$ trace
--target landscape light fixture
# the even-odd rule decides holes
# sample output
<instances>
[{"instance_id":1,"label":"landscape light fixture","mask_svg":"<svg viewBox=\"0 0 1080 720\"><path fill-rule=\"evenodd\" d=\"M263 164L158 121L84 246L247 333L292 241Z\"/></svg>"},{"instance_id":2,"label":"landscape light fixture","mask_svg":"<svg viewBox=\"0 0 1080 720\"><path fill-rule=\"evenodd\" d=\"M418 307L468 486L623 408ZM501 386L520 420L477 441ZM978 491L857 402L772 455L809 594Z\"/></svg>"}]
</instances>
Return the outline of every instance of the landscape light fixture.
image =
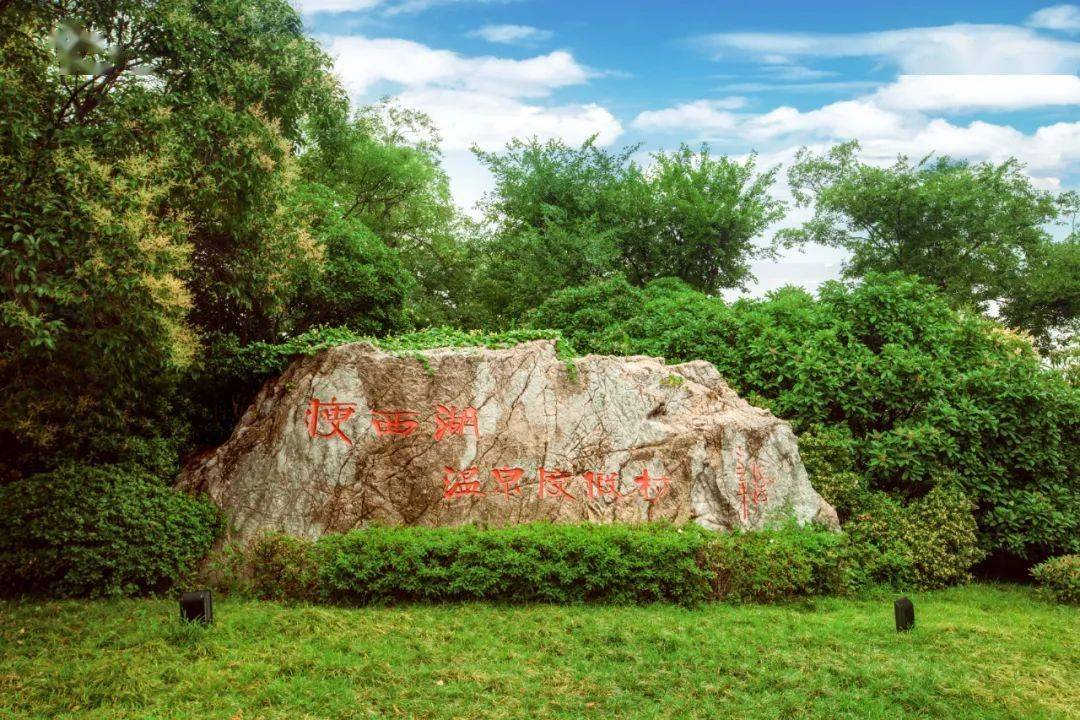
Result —
<instances>
[{"instance_id":1,"label":"landscape light fixture","mask_svg":"<svg viewBox=\"0 0 1080 720\"><path fill-rule=\"evenodd\" d=\"M894 612L896 628L897 632L902 632L910 630L914 627L915 619L913 604L911 600L905 597L901 597L894 602Z\"/></svg>"},{"instance_id":2,"label":"landscape light fixture","mask_svg":"<svg viewBox=\"0 0 1080 720\"><path fill-rule=\"evenodd\" d=\"M182 620L190 622L198 622L208 626L213 620L213 612L211 592L209 589L182 593L180 600L180 615Z\"/></svg>"}]
</instances>

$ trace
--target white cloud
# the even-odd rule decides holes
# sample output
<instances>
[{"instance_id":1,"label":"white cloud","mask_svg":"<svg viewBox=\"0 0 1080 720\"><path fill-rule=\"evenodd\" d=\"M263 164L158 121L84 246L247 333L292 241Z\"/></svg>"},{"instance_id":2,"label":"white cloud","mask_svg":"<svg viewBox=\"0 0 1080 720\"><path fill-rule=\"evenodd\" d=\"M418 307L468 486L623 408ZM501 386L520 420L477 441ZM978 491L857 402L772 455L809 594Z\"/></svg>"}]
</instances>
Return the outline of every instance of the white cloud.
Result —
<instances>
[{"instance_id":1,"label":"white cloud","mask_svg":"<svg viewBox=\"0 0 1080 720\"><path fill-rule=\"evenodd\" d=\"M391 5L387 8L384 14L388 16L403 14L412 14L421 12L435 6L464 3L468 2L471 3L488 5L491 4L508 4L522 1L520 0L404 0Z\"/></svg>"},{"instance_id":2,"label":"white cloud","mask_svg":"<svg viewBox=\"0 0 1080 720\"><path fill-rule=\"evenodd\" d=\"M835 75L835 72L805 67L800 65L786 64L771 64L761 67L762 71L766 72L772 79L791 81L803 81L818 80Z\"/></svg>"},{"instance_id":3,"label":"white cloud","mask_svg":"<svg viewBox=\"0 0 1080 720\"><path fill-rule=\"evenodd\" d=\"M371 39L359 36L338 36L323 39L329 53L335 60L336 72L359 103L373 100L372 94L387 85L399 93L394 97L402 105L428 113L438 128L447 154L467 151L473 144L489 151L503 147L510 139L536 136L542 139L561 138L570 143L580 143L594 134L601 145L611 144L622 132L621 124L606 108L594 103L554 103L546 100L558 88L585 83L592 73L563 50L519 60L490 56L467 56L402 39ZM458 161L461 169L469 166Z\"/></svg>"},{"instance_id":4,"label":"white cloud","mask_svg":"<svg viewBox=\"0 0 1080 720\"><path fill-rule=\"evenodd\" d=\"M728 110L742 108L745 104L745 97L732 97L722 99L708 100L699 100L656 111L646 111L639 114L632 123L635 128L646 130L658 130L692 128L700 130L718 130L734 127L738 118Z\"/></svg>"},{"instance_id":5,"label":"white cloud","mask_svg":"<svg viewBox=\"0 0 1080 720\"><path fill-rule=\"evenodd\" d=\"M632 126L648 130L711 132L730 140L770 144L783 141L806 143L827 140L855 139L890 147L911 147L961 156L991 157L993 148L982 141L993 134L1003 148L1019 147L1025 154L1043 156L1051 148L1037 142L1022 142L1023 135L1010 127L983 122L960 128L941 119L931 121L925 114L932 111L958 111L1015 110L1044 106L1080 105L1080 78L1068 75L902 75L893 83L882 86L875 93L806 110L784 105L762 114L731 112L712 104L716 101L702 100L639 113ZM939 141L946 144L940 148L932 144ZM1058 139L1069 143L1067 135Z\"/></svg>"},{"instance_id":6,"label":"white cloud","mask_svg":"<svg viewBox=\"0 0 1080 720\"><path fill-rule=\"evenodd\" d=\"M541 42L551 38L552 32L530 26L509 24L495 25L488 24L481 27L471 32L471 36L479 37L491 43L510 44Z\"/></svg>"},{"instance_id":7,"label":"white cloud","mask_svg":"<svg viewBox=\"0 0 1080 720\"><path fill-rule=\"evenodd\" d=\"M1049 188L1060 185L1060 178L1053 176L1073 170L1080 161L1080 122L1061 122L1041 127L1030 133L1025 133L1010 126L979 121L974 121L966 125L955 124L940 118L917 121L913 115L910 124L896 134L867 139L859 134L836 134L830 137L797 139L804 142L788 142L765 150L760 154L759 163L763 167L777 164L790 165L799 146L806 145L814 152L825 152L834 142L852 139L860 139L861 157L864 161L884 166L892 164L900 154L920 159L929 154L980 161L1001 162L1013 156L1026 164L1028 172L1039 185ZM784 197L784 187L778 187Z\"/></svg>"},{"instance_id":8,"label":"white cloud","mask_svg":"<svg viewBox=\"0 0 1080 720\"><path fill-rule=\"evenodd\" d=\"M1073 75L901 75L895 82L880 89L870 98L878 105L888 108L910 110L1013 110L1043 106L1080 104L1080 77Z\"/></svg>"},{"instance_id":9,"label":"white cloud","mask_svg":"<svg viewBox=\"0 0 1080 720\"><path fill-rule=\"evenodd\" d=\"M1044 36L1029 28L1001 25L956 24L947 26L845 34L787 33L715 33L698 38L697 43L718 59L749 56L769 64L780 58L818 57L823 58L858 57L890 59L905 74L1044 74L1075 73L1080 66L1080 43Z\"/></svg>"},{"instance_id":10,"label":"white cloud","mask_svg":"<svg viewBox=\"0 0 1080 720\"><path fill-rule=\"evenodd\" d=\"M641 112L633 121L633 126L640 129L667 130L687 130L706 133L717 132L746 140L767 140L797 135L808 141L814 138L832 138L896 136L904 131L906 121L903 115L880 107L864 100L854 100L831 103L815 110L801 111L791 106L782 106L760 115L726 112L710 105L715 101L701 100L665 109Z\"/></svg>"},{"instance_id":11,"label":"white cloud","mask_svg":"<svg viewBox=\"0 0 1080 720\"><path fill-rule=\"evenodd\" d=\"M291 0L292 4L301 14L310 15L323 13L330 14L365 11L378 8L381 15L389 17L397 15L418 13L435 6L464 3L485 4L507 4L521 0L399 0L395 2L386 0Z\"/></svg>"},{"instance_id":12,"label":"white cloud","mask_svg":"<svg viewBox=\"0 0 1080 720\"><path fill-rule=\"evenodd\" d=\"M557 88L584 83L591 73L564 50L520 60L487 56L466 57L450 51L434 49L416 42L399 39L370 39L359 36L338 36L329 39L326 46L344 83L355 95L362 95L380 81L412 87L436 86L474 91L483 91L502 96L525 97L542 97Z\"/></svg>"},{"instance_id":13,"label":"white cloud","mask_svg":"<svg viewBox=\"0 0 1080 720\"><path fill-rule=\"evenodd\" d=\"M742 134L749 139L768 139L797 134L813 137L868 138L895 136L905 131L905 119L900 114L886 110L863 100L852 100L832 103L812 111L802 111L786 106L777 108L767 113L747 119L742 124Z\"/></svg>"},{"instance_id":14,"label":"white cloud","mask_svg":"<svg viewBox=\"0 0 1080 720\"><path fill-rule=\"evenodd\" d=\"M336 13L350 12L367 10L382 4L383 0L291 0L293 5L301 14Z\"/></svg>"},{"instance_id":15,"label":"white cloud","mask_svg":"<svg viewBox=\"0 0 1080 720\"><path fill-rule=\"evenodd\" d=\"M1062 123L1041 127L1031 134L1026 134L1010 126L975 121L965 126L952 124L946 120L938 118L930 121L911 136L873 139L862 143L865 155L883 162L893 160L899 154L920 157L930 152L953 157L1000 162L1015 156L1028 166L1030 172L1058 172L1067 170L1080 160L1080 122Z\"/></svg>"},{"instance_id":16,"label":"white cloud","mask_svg":"<svg viewBox=\"0 0 1080 720\"><path fill-rule=\"evenodd\" d=\"M432 89L407 90L396 98L404 105L424 111L432 117L440 128L446 150L462 150L474 145L486 150L497 150L514 138L538 137L542 140L560 138L571 144L578 144L595 134L600 145L610 145L622 132L622 125L608 110L594 103L554 105L540 105L522 102L518 99L479 92Z\"/></svg>"},{"instance_id":17,"label":"white cloud","mask_svg":"<svg viewBox=\"0 0 1080 720\"><path fill-rule=\"evenodd\" d=\"M1080 9L1075 5L1063 4L1048 7L1040 10L1030 16L1026 24L1032 27L1054 30L1071 32L1080 31Z\"/></svg>"},{"instance_id":18,"label":"white cloud","mask_svg":"<svg viewBox=\"0 0 1080 720\"><path fill-rule=\"evenodd\" d=\"M1028 172L1041 187L1050 188L1061 186L1061 176L1075 172L1080 159L1080 122L1061 122L1041 127L1028 134L1011 126L978 120L967 124L956 124L943 118L930 118L916 109L903 107L889 108L878 105L881 96L875 95L860 99L831 103L811 111L782 106L762 114L730 113L720 122L714 122L707 114L684 112L692 103L652 112L646 117L664 119L663 129L719 134L726 143L743 145L763 150L762 163L787 162L797 146L806 145L823 149L832 143L854 139L861 141L863 159L888 165L900 154L919 158L931 153L959 158L1000 162L1014 156L1028 165ZM897 91L888 96L893 100L905 100ZM640 115L633 123L636 128L642 125ZM885 88L907 87L899 84Z\"/></svg>"},{"instance_id":19,"label":"white cloud","mask_svg":"<svg viewBox=\"0 0 1080 720\"><path fill-rule=\"evenodd\" d=\"M850 90L861 90L877 87L881 83L873 81L838 81L785 83L771 82L748 82L732 83L721 86L719 89L732 92L745 92L749 93L788 90L814 92L836 92Z\"/></svg>"}]
</instances>

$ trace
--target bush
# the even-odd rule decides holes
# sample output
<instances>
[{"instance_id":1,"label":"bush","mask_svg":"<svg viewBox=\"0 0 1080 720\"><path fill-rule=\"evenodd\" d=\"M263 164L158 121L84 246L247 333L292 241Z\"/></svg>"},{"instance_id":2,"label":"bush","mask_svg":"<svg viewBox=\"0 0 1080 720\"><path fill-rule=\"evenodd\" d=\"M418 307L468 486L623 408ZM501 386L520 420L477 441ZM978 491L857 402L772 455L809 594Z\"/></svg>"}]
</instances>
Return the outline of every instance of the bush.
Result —
<instances>
[{"instance_id":1,"label":"bush","mask_svg":"<svg viewBox=\"0 0 1080 720\"><path fill-rule=\"evenodd\" d=\"M534 321L544 318L536 327L547 327L542 323L549 323L551 327L566 327L569 331L564 337L575 348L579 340L592 352L606 352L611 351L597 341L607 330L634 317L640 310L645 297L640 290L630 285L622 275L616 275L604 281L563 290L551 296L544 304L542 310L533 311L530 316Z\"/></svg>"},{"instance_id":2,"label":"bush","mask_svg":"<svg viewBox=\"0 0 1080 720\"><path fill-rule=\"evenodd\" d=\"M532 326L559 329L582 352L659 355L673 362L701 359L710 361L743 397L757 398L802 433L811 432L831 444L831 462L850 436L850 465L829 465L826 478L814 479L845 514L856 515L860 485L848 472L865 479L866 489L885 492L905 506L951 476L975 503L979 530L988 550L1034 561L1052 554L1080 552L1080 441L1080 390L1061 373L1046 366L1027 340L978 314L956 311L930 286L906 275L871 275L857 283L828 282L821 286L817 298L798 288L784 288L763 299L744 299L729 305L672 280L656 281L640 291L638 309L628 316L633 300L615 281L553 294L531 317ZM812 442L807 444L808 467L814 462ZM620 301L604 304L609 292ZM596 312L609 309L607 321Z\"/></svg>"},{"instance_id":3,"label":"bush","mask_svg":"<svg viewBox=\"0 0 1080 720\"><path fill-rule=\"evenodd\" d=\"M942 485L935 488L925 497L904 505L880 491L862 494L860 504L843 529L849 539L857 585L882 585L897 588L934 589L970 580L970 569L986 556L979 544L976 522L971 511L971 500L956 486Z\"/></svg>"},{"instance_id":4,"label":"bush","mask_svg":"<svg viewBox=\"0 0 1080 720\"><path fill-rule=\"evenodd\" d=\"M435 602L473 600L571 603L597 601L616 603L663 601L692 604L708 599L763 602L774 602L815 595L852 593L863 589L865 577L855 564L862 556L847 534L793 526L773 530L731 534L709 531L695 525L677 526L660 523L636 525L536 524L486 529L469 526L455 528L371 527L339 535L327 535L316 542L272 533L257 539L246 549L248 586L259 598L366 604L405 601Z\"/></svg>"},{"instance_id":5,"label":"bush","mask_svg":"<svg viewBox=\"0 0 1080 720\"><path fill-rule=\"evenodd\" d=\"M972 503L958 487L942 484L932 489L928 495L910 504L905 510L905 533L911 548L914 585L924 589L939 588L970 581L970 569L986 555L979 545L976 522L972 513Z\"/></svg>"},{"instance_id":6,"label":"bush","mask_svg":"<svg viewBox=\"0 0 1080 720\"><path fill-rule=\"evenodd\" d=\"M482 530L473 527L451 528L372 528L321 538L316 549L320 557L319 579L323 596L336 601L353 602L487 600L562 602L602 601L628 603L662 600L691 604L706 598L708 583L698 557L710 534L697 526L676 527L662 523L636 526L582 524L578 525L541 523Z\"/></svg>"},{"instance_id":7,"label":"bush","mask_svg":"<svg viewBox=\"0 0 1080 720\"><path fill-rule=\"evenodd\" d=\"M843 526L843 531L849 540L851 557L857 585L902 588L917 586L912 545L907 533L904 509L898 502L881 492L869 492L863 497L859 508Z\"/></svg>"},{"instance_id":8,"label":"bush","mask_svg":"<svg viewBox=\"0 0 1080 720\"><path fill-rule=\"evenodd\" d=\"M251 585L254 594L261 599L277 600L292 599L312 599L317 596L318 578L318 567L313 543L308 540L279 533L269 533L258 538L249 548Z\"/></svg>"},{"instance_id":9,"label":"bush","mask_svg":"<svg viewBox=\"0 0 1080 720\"><path fill-rule=\"evenodd\" d=\"M842 425L814 425L798 436L799 451L813 486L837 511L841 524L845 523L864 503L868 491L865 477L853 471L855 442L849 429Z\"/></svg>"},{"instance_id":10,"label":"bush","mask_svg":"<svg viewBox=\"0 0 1080 720\"><path fill-rule=\"evenodd\" d=\"M191 571L209 549L222 525L220 515L211 503L173 491L141 469L119 466L87 466L70 464L48 473L43 473L0 486L0 585L7 594L46 593L62 596L115 595L164 590Z\"/></svg>"},{"instance_id":11,"label":"bush","mask_svg":"<svg viewBox=\"0 0 1080 720\"><path fill-rule=\"evenodd\" d=\"M1073 554L1052 558L1032 568L1031 573L1035 579L1043 588L1048 595L1059 602L1068 603L1080 603L1080 555Z\"/></svg>"},{"instance_id":12,"label":"bush","mask_svg":"<svg viewBox=\"0 0 1080 720\"><path fill-rule=\"evenodd\" d=\"M815 595L846 594L856 589L847 542L843 535L828 531L794 527L780 529L715 535L708 544L705 561L712 583L712 596L719 600L774 602Z\"/></svg>"}]
</instances>

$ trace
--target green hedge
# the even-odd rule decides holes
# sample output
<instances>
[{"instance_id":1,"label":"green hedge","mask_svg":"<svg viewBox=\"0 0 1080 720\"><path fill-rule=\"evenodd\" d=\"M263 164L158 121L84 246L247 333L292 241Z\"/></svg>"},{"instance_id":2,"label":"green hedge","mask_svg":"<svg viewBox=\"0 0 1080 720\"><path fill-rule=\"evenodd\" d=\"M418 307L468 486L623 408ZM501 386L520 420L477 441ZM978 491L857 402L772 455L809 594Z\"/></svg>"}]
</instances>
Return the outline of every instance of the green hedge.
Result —
<instances>
[{"instance_id":1,"label":"green hedge","mask_svg":"<svg viewBox=\"0 0 1080 720\"><path fill-rule=\"evenodd\" d=\"M691 604L710 599L769 602L823 594L846 594L861 588L862 576L854 569L858 558L847 535L814 528L787 527L766 531L730 534L708 531L695 525L675 526L667 524L615 525L537 523L503 528L395 528L373 527L309 541L274 533L260 537L245 551L250 590L261 598L361 604L406 601L460 601L467 600L632 603L662 601Z\"/></svg>"},{"instance_id":2,"label":"green hedge","mask_svg":"<svg viewBox=\"0 0 1080 720\"><path fill-rule=\"evenodd\" d=\"M191 571L209 550L222 525L220 514L211 503L173 491L152 475L130 466L68 466L0 486L0 592L6 594L45 593L56 596L93 596L130 594L164 590Z\"/></svg>"},{"instance_id":3,"label":"green hedge","mask_svg":"<svg viewBox=\"0 0 1080 720\"><path fill-rule=\"evenodd\" d=\"M351 602L486 600L564 602L599 601L626 603L662 600L691 604L707 597L708 586L699 558L707 539L707 532L695 526L680 528L662 524L634 526L582 524L558 525L541 523L490 529L464 528L373 528L323 538L316 547L319 592L328 600Z\"/></svg>"},{"instance_id":4,"label":"green hedge","mask_svg":"<svg viewBox=\"0 0 1080 720\"><path fill-rule=\"evenodd\" d=\"M709 541L705 555L705 563L712 585L712 598L736 601L773 602L817 595L842 594L858 589L851 548L846 536L839 533L791 527L773 530L733 533L715 533Z\"/></svg>"}]
</instances>

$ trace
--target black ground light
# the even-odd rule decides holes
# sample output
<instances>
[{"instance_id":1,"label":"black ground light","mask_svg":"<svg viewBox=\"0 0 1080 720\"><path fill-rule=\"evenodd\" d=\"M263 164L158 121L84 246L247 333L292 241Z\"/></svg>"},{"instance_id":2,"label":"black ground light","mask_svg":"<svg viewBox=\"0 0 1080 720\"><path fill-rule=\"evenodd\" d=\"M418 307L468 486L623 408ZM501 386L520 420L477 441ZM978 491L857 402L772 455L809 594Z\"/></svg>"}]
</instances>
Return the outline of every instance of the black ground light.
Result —
<instances>
[{"instance_id":1,"label":"black ground light","mask_svg":"<svg viewBox=\"0 0 1080 720\"><path fill-rule=\"evenodd\" d=\"M897 632L901 632L910 630L914 627L915 619L913 604L907 597L901 597L894 602L894 613Z\"/></svg>"},{"instance_id":2,"label":"black ground light","mask_svg":"<svg viewBox=\"0 0 1080 720\"><path fill-rule=\"evenodd\" d=\"M210 624L213 620L212 596L210 590L198 590L200 591L184 592L180 597L180 613L181 619L191 622L199 622L203 624Z\"/></svg>"}]
</instances>

